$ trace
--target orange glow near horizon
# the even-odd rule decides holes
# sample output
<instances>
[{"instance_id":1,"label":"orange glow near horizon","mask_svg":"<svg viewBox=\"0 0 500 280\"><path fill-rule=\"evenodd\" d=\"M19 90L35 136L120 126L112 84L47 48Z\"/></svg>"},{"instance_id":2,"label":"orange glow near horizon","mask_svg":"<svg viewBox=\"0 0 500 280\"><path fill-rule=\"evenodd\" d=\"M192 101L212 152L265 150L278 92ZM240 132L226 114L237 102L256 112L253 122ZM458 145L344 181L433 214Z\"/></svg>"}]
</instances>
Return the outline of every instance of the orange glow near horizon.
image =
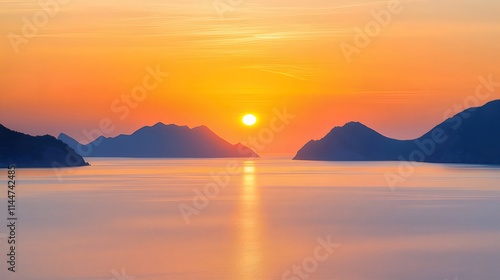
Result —
<instances>
[{"instance_id":1,"label":"orange glow near horizon","mask_svg":"<svg viewBox=\"0 0 500 280\"><path fill-rule=\"evenodd\" d=\"M83 142L88 141L83 132L98 129L103 118L111 120L113 125L105 137L131 133L143 126L160 122L191 126L206 125L218 135L232 143L244 142L269 126L275 111L285 108L297 117L275 136L262 153L294 153L309 140L322 137L335 126L351 121L360 121L388 136L407 139L420 136L442 121L444 113L458 105L464 108L475 104L464 103L475 91L481 75L500 82L500 70L496 62L500 60L500 21L497 16L500 6L499 1L401 1L402 12L391 15L391 21L348 61L340 48L341 43L355 44L356 27L363 28L374 19L373 13L385 10L388 3L368 0L331 2L322 0L284 2L275 0L243 3L220 19L211 2L146 0L71 2L65 5L38 30L35 36L18 45L16 53L8 34L22 34L23 18L31 19L41 8L31 0L0 2L0 33L6 35L0 42L0 123L12 129L35 135L65 133ZM137 89L150 74L147 67L169 73L154 86L149 87L143 95ZM260 118L256 126L241 126L241 113L250 109ZM480 104L500 97L498 89L482 100Z\"/></svg>"}]
</instances>

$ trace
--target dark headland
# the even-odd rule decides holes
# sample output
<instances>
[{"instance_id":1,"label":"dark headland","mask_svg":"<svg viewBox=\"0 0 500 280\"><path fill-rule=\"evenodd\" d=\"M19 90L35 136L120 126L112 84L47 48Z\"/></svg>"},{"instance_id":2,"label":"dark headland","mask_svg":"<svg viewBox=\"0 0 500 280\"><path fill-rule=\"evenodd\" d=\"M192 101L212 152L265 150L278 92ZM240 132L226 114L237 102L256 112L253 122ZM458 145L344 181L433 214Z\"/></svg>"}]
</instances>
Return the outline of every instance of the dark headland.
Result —
<instances>
[{"instance_id":1,"label":"dark headland","mask_svg":"<svg viewBox=\"0 0 500 280\"><path fill-rule=\"evenodd\" d=\"M38 168L86 166L88 163L70 147L66 144L49 135L41 136L32 136L11 130L0 124L0 168L6 168L11 165L22 168Z\"/></svg>"},{"instance_id":2,"label":"dark headland","mask_svg":"<svg viewBox=\"0 0 500 280\"><path fill-rule=\"evenodd\" d=\"M386 137L360 123L352 122L340 127L336 127L332 130L321 140L312 140L300 149L294 159L301 160L348 161L398 161L403 160L434 163L490 164L500 164L500 99L488 103L480 107L468 109L448 119L417 139L411 140L397 140Z\"/></svg>"}]
</instances>

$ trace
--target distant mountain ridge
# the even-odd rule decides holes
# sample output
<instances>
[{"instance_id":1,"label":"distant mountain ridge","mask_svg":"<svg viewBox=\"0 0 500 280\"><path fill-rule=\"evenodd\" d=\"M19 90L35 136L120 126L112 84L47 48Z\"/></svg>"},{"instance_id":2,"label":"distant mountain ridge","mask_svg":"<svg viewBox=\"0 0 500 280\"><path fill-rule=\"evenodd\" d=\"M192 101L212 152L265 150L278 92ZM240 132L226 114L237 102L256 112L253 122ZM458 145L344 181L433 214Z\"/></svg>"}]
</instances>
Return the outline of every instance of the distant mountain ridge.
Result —
<instances>
[{"instance_id":1,"label":"distant mountain ridge","mask_svg":"<svg viewBox=\"0 0 500 280\"><path fill-rule=\"evenodd\" d=\"M332 130L321 140L311 140L300 149L294 159L300 160L351 161L395 161L404 160L434 163L500 164L500 100L495 100L480 107L468 109L443 122L424 135L414 140L400 140L392 139L382 135L360 123L352 122L342 127L337 127Z\"/></svg>"},{"instance_id":2,"label":"distant mountain ridge","mask_svg":"<svg viewBox=\"0 0 500 280\"><path fill-rule=\"evenodd\" d=\"M64 167L85 166L89 164L70 147L66 144L49 135L41 136L32 136L11 130L0 124L0 168L6 168L13 163L16 167L25 168L46 168L53 167L57 168Z\"/></svg>"},{"instance_id":3,"label":"distant mountain ridge","mask_svg":"<svg viewBox=\"0 0 500 280\"><path fill-rule=\"evenodd\" d=\"M239 157L259 157L256 153L249 148L241 144L233 145L218 136L205 126L196 127L192 129L186 126L178 126L173 124L167 125L160 122L152 126L146 126L141 128L130 135L122 135L108 138L101 136L89 144L83 145L65 134L60 134L58 139L64 142L84 156L95 157L116 157L145 158L216 158Z\"/></svg>"}]
</instances>

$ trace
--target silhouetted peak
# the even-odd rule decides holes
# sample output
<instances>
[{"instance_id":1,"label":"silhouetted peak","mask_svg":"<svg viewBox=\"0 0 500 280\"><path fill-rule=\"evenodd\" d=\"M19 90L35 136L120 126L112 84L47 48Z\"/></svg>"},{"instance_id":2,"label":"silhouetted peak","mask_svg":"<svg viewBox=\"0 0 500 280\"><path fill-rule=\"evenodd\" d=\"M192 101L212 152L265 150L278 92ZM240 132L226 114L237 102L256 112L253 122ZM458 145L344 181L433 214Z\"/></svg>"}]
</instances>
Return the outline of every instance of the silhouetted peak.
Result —
<instances>
[{"instance_id":1,"label":"silhouetted peak","mask_svg":"<svg viewBox=\"0 0 500 280\"><path fill-rule=\"evenodd\" d=\"M146 126L142 128L153 128L157 129L168 128L189 128L186 126L181 126L174 124L164 124L163 122L159 122L152 126Z\"/></svg>"},{"instance_id":2,"label":"silhouetted peak","mask_svg":"<svg viewBox=\"0 0 500 280\"><path fill-rule=\"evenodd\" d=\"M180 126L173 124L169 124L167 125L161 122L159 122L152 126L145 126L132 133L132 135L135 135L143 133L152 133L150 132L157 133L163 133L181 130L188 130L190 129L186 126Z\"/></svg>"},{"instance_id":3,"label":"silhouetted peak","mask_svg":"<svg viewBox=\"0 0 500 280\"><path fill-rule=\"evenodd\" d=\"M184 128L188 126L181 126L174 124L164 124L163 122L159 122L154 125L149 127L154 128ZM147 125L146 127L148 127Z\"/></svg>"},{"instance_id":4,"label":"silhouetted peak","mask_svg":"<svg viewBox=\"0 0 500 280\"><path fill-rule=\"evenodd\" d=\"M207 126L203 125L201 126L199 126L192 129L193 131L197 131L205 133L213 133Z\"/></svg>"},{"instance_id":5,"label":"silhouetted peak","mask_svg":"<svg viewBox=\"0 0 500 280\"><path fill-rule=\"evenodd\" d=\"M166 126L164 123L160 122L159 122L154 125L150 127L162 127Z\"/></svg>"},{"instance_id":6,"label":"silhouetted peak","mask_svg":"<svg viewBox=\"0 0 500 280\"><path fill-rule=\"evenodd\" d=\"M359 122L347 122L342 128L350 130L362 130L367 129L372 130L363 124Z\"/></svg>"},{"instance_id":7,"label":"silhouetted peak","mask_svg":"<svg viewBox=\"0 0 500 280\"><path fill-rule=\"evenodd\" d=\"M369 133L374 133L379 134L372 129L359 122L350 122L343 125L345 126L337 127L333 128L329 134L330 135L332 136L336 134L342 134L359 135L363 135Z\"/></svg>"},{"instance_id":8,"label":"silhouetted peak","mask_svg":"<svg viewBox=\"0 0 500 280\"><path fill-rule=\"evenodd\" d=\"M64 133L60 133L58 137L56 138L60 140L63 139L70 139L74 140L73 138L68 135Z\"/></svg>"},{"instance_id":9,"label":"silhouetted peak","mask_svg":"<svg viewBox=\"0 0 500 280\"><path fill-rule=\"evenodd\" d=\"M146 126L142 128L145 129L163 129L169 127L177 127L177 125L171 124L167 125L161 122L159 122L151 126Z\"/></svg>"}]
</instances>

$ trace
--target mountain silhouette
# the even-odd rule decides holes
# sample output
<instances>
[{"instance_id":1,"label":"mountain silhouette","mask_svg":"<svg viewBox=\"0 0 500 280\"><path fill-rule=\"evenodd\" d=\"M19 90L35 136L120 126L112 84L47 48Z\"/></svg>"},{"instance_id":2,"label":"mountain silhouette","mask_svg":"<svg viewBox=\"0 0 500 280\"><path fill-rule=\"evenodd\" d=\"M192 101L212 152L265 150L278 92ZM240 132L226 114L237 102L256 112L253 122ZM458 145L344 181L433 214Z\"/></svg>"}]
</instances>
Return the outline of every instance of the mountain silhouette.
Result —
<instances>
[{"instance_id":1,"label":"mountain silhouette","mask_svg":"<svg viewBox=\"0 0 500 280\"><path fill-rule=\"evenodd\" d=\"M10 164L20 168L38 168L85 166L89 164L70 147L66 144L49 135L41 136L32 136L11 130L0 124L0 168L7 168Z\"/></svg>"},{"instance_id":2,"label":"mountain silhouette","mask_svg":"<svg viewBox=\"0 0 500 280\"><path fill-rule=\"evenodd\" d=\"M196 127L191 129L188 126L166 125L162 123L158 123L153 126L147 126L140 129L129 135L120 135L116 137L107 138L102 136L85 145L79 143L70 137L64 134L59 135L58 139L66 143L84 156L97 157L163 158L216 158L239 157L258 157L258 155L249 148L241 144L233 145L218 136L205 126Z\"/></svg>"},{"instance_id":3,"label":"mountain silhouette","mask_svg":"<svg viewBox=\"0 0 500 280\"><path fill-rule=\"evenodd\" d=\"M352 122L341 127L337 127L332 130L321 140L312 140L300 149L294 159L300 160L351 161L396 161L403 160L434 163L498 164L500 164L500 100L495 100L480 107L468 109L443 122L424 135L414 140L400 140L392 139L382 135L360 123Z\"/></svg>"}]
</instances>

